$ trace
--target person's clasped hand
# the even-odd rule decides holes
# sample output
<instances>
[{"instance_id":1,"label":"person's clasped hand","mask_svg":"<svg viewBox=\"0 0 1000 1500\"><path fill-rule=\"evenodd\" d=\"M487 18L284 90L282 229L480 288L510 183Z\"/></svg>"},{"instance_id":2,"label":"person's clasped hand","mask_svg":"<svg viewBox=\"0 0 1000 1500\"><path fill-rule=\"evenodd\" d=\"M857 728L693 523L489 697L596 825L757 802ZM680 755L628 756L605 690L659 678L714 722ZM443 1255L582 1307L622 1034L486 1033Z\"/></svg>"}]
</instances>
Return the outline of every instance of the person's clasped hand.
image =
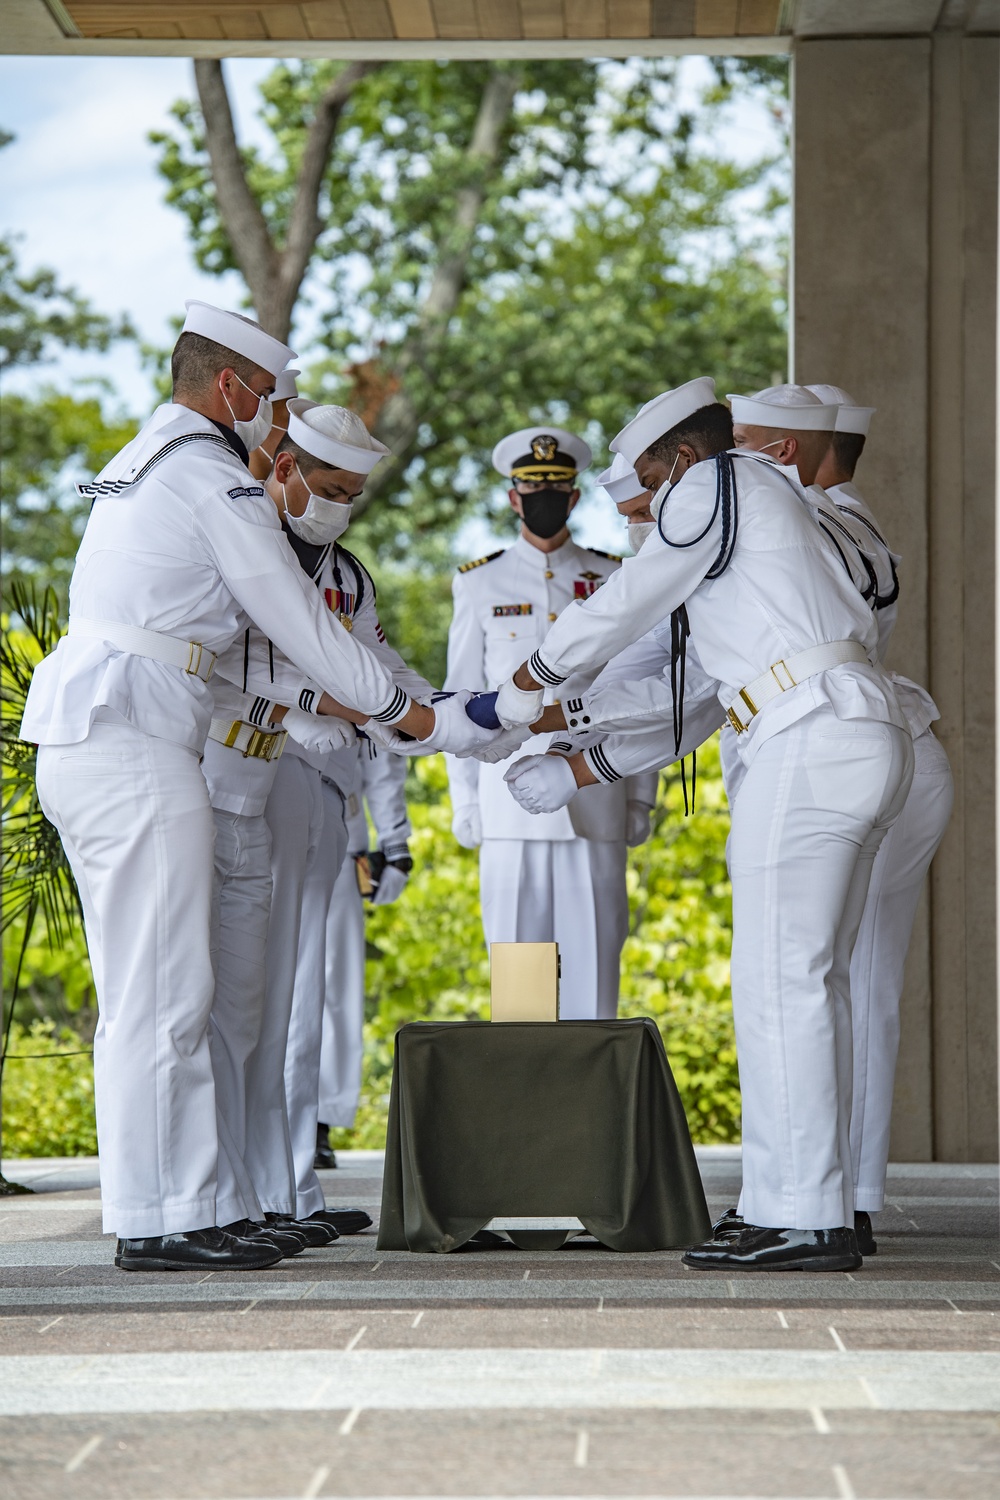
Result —
<instances>
[{"instance_id":1,"label":"person's clasped hand","mask_svg":"<svg viewBox=\"0 0 1000 1500\"><path fill-rule=\"evenodd\" d=\"M308 750L323 753L349 746L355 743L357 736L354 724L332 715L313 715L291 706L286 711L281 725L299 745Z\"/></svg>"},{"instance_id":2,"label":"person's clasped hand","mask_svg":"<svg viewBox=\"0 0 1000 1500\"><path fill-rule=\"evenodd\" d=\"M511 729L520 725L531 725L542 715L544 693L543 689L522 690L515 686L513 676L504 682L498 691L495 708L496 715L504 728Z\"/></svg>"},{"instance_id":3,"label":"person's clasped hand","mask_svg":"<svg viewBox=\"0 0 1000 1500\"><path fill-rule=\"evenodd\" d=\"M514 763L505 774L504 778L514 799L530 814L551 813L567 805L578 790L573 771L567 759L561 755L542 754L524 757Z\"/></svg>"}]
</instances>

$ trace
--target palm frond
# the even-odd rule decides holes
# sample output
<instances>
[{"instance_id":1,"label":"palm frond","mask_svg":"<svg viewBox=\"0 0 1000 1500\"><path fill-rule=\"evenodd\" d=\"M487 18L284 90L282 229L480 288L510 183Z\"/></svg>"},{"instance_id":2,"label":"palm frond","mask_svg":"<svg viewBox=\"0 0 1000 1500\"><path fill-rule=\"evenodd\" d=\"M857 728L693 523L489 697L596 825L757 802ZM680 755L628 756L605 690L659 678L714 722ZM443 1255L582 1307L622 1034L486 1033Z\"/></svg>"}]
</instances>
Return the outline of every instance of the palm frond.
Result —
<instances>
[{"instance_id":1,"label":"palm frond","mask_svg":"<svg viewBox=\"0 0 1000 1500\"><path fill-rule=\"evenodd\" d=\"M0 868L3 890L0 905L0 931L23 919L26 923L25 943L39 913L43 917L50 946L57 946L80 918L81 910L76 884L57 833L40 808L35 787L36 747L19 739L19 729L34 669L43 656L54 650L64 631L57 596L51 588L39 591L33 583L16 580L9 586L10 619L5 620L0 645L0 811L3 823Z\"/></svg>"}]
</instances>

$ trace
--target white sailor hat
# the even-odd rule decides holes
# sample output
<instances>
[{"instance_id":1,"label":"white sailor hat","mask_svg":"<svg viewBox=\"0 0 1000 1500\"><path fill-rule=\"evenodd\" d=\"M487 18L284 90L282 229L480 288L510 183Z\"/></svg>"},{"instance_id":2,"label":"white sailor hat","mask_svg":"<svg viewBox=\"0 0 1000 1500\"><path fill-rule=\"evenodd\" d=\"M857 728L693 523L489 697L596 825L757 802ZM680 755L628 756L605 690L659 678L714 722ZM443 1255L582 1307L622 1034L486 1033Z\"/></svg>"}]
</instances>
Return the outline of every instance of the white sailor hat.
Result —
<instances>
[{"instance_id":1,"label":"white sailor hat","mask_svg":"<svg viewBox=\"0 0 1000 1500\"><path fill-rule=\"evenodd\" d=\"M659 395L642 407L637 415L611 440L610 447L614 453L623 455L630 466L634 466L639 457L658 439L702 408L716 403L714 379L702 377Z\"/></svg>"},{"instance_id":2,"label":"white sailor hat","mask_svg":"<svg viewBox=\"0 0 1000 1500\"><path fill-rule=\"evenodd\" d=\"M296 378L302 371L289 365L276 376L275 388L272 394L272 401L287 401L298 396Z\"/></svg>"},{"instance_id":3,"label":"white sailor hat","mask_svg":"<svg viewBox=\"0 0 1000 1500\"><path fill-rule=\"evenodd\" d=\"M492 451L492 464L496 470L507 477L535 482L571 480L592 462L591 448L582 439L559 427L548 425L521 429L500 440Z\"/></svg>"},{"instance_id":4,"label":"white sailor hat","mask_svg":"<svg viewBox=\"0 0 1000 1500\"><path fill-rule=\"evenodd\" d=\"M791 431L834 431L836 408L833 403L826 403L806 387L792 384L783 384L767 388L751 396L728 394L734 423Z\"/></svg>"},{"instance_id":5,"label":"white sailor hat","mask_svg":"<svg viewBox=\"0 0 1000 1500\"><path fill-rule=\"evenodd\" d=\"M645 492L646 488L641 482L628 460L621 453L616 453L610 467L598 476L597 482L606 492L616 505L636 498Z\"/></svg>"},{"instance_id":6,"label":"white sailor hat","mask_svg":"<svg viewBox=\"0 0 1000 1500\"><path fill-rule=\"evenodd\" d=\"M273 376L277 376L296 355L289 347L266 333L256 322L240 314L224 310L200 301L190 300L185 303L186 315L182 331L196 334L211 340L225 348L243 356Z\"/></svg>"},{"instance_id":7,"label":"white sailor hat","mask_svg":"<svg viewBox=\"0 0 1000 1500\"><path fill-rule=\"evenodd\" d=\"M836 406L836 422L835 431L867 436L871 419L877 409L860 406L848 392L842 388L826 384L818 384L805 387L822 401Z\"/></svg>"},{"instance_id":8,"label":"white sailor hat","mask_svg":"<svg viewBox=\"0 0 1000 1500\"><path fill-rule=\"evenodd\" d=\"M390 450L371 436L361 418L347 408L329 405L321 405L305 398L295 398L288 402L288 438L297 445L329 467L367 475Z\"/></svg>"}]
</instances>

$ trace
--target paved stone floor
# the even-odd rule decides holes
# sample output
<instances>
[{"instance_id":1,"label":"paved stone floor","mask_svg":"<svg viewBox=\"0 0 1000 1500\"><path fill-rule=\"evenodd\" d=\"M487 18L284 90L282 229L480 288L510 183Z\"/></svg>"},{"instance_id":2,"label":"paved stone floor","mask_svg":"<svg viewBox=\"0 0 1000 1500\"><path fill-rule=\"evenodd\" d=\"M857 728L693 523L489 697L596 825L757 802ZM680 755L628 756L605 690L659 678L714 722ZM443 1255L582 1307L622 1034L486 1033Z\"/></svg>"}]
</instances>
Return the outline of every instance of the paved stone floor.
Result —
<instances>
[{"instance_id":1,"label":"paved stone floor","mask_svg":"<svg viewBox=\"0 0 1000 1500\"><path fill-rule=\"evenodd\" d=\"M896 1165L878 1231L879 1251L857 1274L715 1277L685 1270L677 1253L619 1256L581 1238L552 1254L503 1249L436 1257L377 1252L373 1231L254 1275L125 1274L112 1267L112 1241L101 1237L96 1161L5 1163L6 1174L37 1189L34 1197L0 1200L0 1495L11 1500L270 1500L325 1496L510 1496L829 1497L833 1500L997 1500L1000 1495L1000 1256L996 1168ZM379 1207L381 1157L357 1151L323 1179L331 1204ZM739 1151L719 1147L698 1152L713 1213L736 1201Z\"/></svg>"}]
</instances>

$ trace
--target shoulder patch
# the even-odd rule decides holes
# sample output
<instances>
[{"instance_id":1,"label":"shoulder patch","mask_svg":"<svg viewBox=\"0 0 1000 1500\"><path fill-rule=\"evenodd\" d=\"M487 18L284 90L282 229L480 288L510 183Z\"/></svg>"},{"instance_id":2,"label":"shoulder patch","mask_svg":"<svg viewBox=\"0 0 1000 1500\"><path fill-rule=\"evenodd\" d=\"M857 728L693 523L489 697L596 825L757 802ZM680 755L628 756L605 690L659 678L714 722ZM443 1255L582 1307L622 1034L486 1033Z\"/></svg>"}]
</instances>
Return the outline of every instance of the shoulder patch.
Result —
<instances>
[{"instance_id":1,"label":"shoulder patch","mask_svg":"<svg viewBox=\"0 0 1000 1500\"><path fill-rule=\"evenodd\" d=\"M233 500L246 497L263 497L265 493L264 487L259 485L253 486L238 486L228 490L228 496Z\"/></svg>"},{"instance_id":2,"label":"shoulder patch","mask_svg":"<svg viewBox=\"0 0 1000 1500\"><path fill-rule=\"evenodd\" d=\"M464 563L458 567L458 573L463 574L490 562L503 555L506 549L500 549L493 553L475 560Z\"/></svg>"},{"instance_id":3,"label":"shoulder patch","mask_svg":"<svg viewBox=\"0 0 1000 1500\"><path fill-rule=\"evenodd\" d=\"M592 554L615 562L619 564L622 560L621 555L611 554L599 549L591 548L584 549Z\"/></svg>"}]
</instances>

